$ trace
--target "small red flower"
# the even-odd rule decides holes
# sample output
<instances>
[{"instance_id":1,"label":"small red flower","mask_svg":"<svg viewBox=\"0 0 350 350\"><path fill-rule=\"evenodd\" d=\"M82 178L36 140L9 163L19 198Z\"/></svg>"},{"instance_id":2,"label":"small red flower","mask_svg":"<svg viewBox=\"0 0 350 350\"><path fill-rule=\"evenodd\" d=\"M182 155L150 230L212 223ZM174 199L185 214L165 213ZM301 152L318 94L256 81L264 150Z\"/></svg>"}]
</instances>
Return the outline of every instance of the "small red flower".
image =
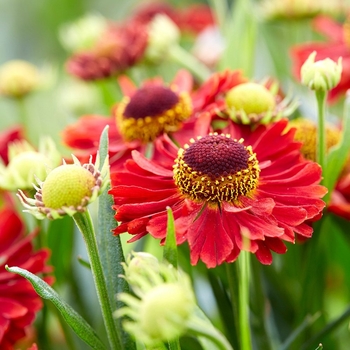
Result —
<instances>
[{"instance_id":1,"label":"small red flower","mask_svg":"<svg viewBox=\"0 0 350 350\"><path fill-rule=\"evenodd\" d=\"M300 143L293 141L294 130L286 131L287 121L282 120L270 126L258 126L253 133L249 127L236 125L232 123L224 130L224 134L205 134L179 149L166 137L156 140L157 156L154 160L149 160L135 150L132 154L133 159L126 162L124 171L112 173L112 188L109 193L114 197L115 219L121 223L114 231L116 235L127 231L134 236L130 241L135 241L148 233L164 242L167 223L166 207L170 207L174 213L177 243L188 242L191 254L191 262L194 266L200 259L210 268L225 262L233 262L242 250L253 252L262 264L271 264L272 260L271 250L281 254L288 250L282 241L295 243L295 233L308 238L312 236L312 229L307 223L318 217L325 205L321 198L326 192L326 188L319 185L321 178L321 169L318 164L304 159L300 153Z\"/></svg>"},{"instance_id":2,"label":"small red flower","mask_svg":"<svg viewBox=\"0 0 350 350\"><path fill-rule=\"evenodd\" d=\"M130 21L123 25L111 24L106 32L96 44L94 48L89 50L77 53L70 58L66 65L67 71L71 74L83 80L95 80L113 76L122 72L136 64L142 58L147 45L147 31L145 25L140 22L134 21Z\"/></svg>"},{"instance_id":3,"label":"small red flower","mask_svg":"<svg viewBox=\"0 0 350 350\"><path fill-rule=\"evenodd\" d=\"M350 88L350 42L349 23L347 22L343 25L326 16L319 16L312 22L316 31L326 36L328 42L312 42L294 46L291 50L291 55L293 63L293 72L296 77L300 78L300 71L302 66L306 60L313 51L317 51L316 60L321 60L329 58L336 62L342 56L342 73L340 83L333 89L329 93L328 97L330 102L334 102Z\"/></svg>"},{"instance_id":4,"label":"small red flower","mask_svg":"<svg viewBox=\"0 0 350 350\"><path fill-rule=\"evenodd\" d=\"M74 150L77 156L85 160L91 154L96 154L101 133L105 126L109 124L109 141L110 163L113 169L121 168L125 160L129 158L132 150L136 149L142 153L149 151L149 146L158 137L165 133L171 133L180 143L187 134L191 126L185 124L186 119L190 117L192 110L192 104L189 93L192 88L192 76L186 71L180 70L170 85L165 84L162 80L157 78L145 81L138 89L129 78L122 76L119 81L124 97L114 108L114 118L90 115L82 117L74 124L70 125L63 130L62 135L63 142Z\"/></svg>"},{"instance_id":5,"label":"small red flower","mask_svg":"<svg viewBox=\"0 0 350 350\"><path fill-rule=\"evenodd\" d=\"M30 283L21 276L5 271L5 265L21 267L35 274L50 272L50 268L46 264L50 252L46 248L38 251L33 250L32 240L36 232L24 236L24 226L20 218L13 209L9 207L5 207L0 210L0 314L0 348L4 350L12 350L15 343L22 338L26 336L26 327L30 326L34 320L36 314L42 307L42 302ZM53 283L52 278L47 277L46 282Z\"/></svg>"}]
</instances>

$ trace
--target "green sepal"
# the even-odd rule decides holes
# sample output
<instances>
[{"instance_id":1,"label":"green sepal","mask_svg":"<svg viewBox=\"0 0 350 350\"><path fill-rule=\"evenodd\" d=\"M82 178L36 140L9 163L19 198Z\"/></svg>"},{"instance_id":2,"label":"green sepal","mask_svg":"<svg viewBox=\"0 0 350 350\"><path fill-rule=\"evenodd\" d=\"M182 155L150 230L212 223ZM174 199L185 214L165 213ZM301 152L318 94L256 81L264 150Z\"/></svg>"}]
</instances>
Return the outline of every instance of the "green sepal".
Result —
<instances>
[{"instance_id":1,"label":"green sepal","mask_svg":"<svg viewBox=\"0 0 350 350\"><path fill-rule=\"evenodd\" d=\"M44 299L50 300L60 312L67 323L77 335L93 349L102 350L106 349L106 347L99 338L95 331L91 327L74 309L63 300L60 297L47 283L37 276L26 270L18 267L9 267L6 265L5 267L7 271L17 274L27 279L33 286L38 295Z\"/></svg>"}]
</instances>

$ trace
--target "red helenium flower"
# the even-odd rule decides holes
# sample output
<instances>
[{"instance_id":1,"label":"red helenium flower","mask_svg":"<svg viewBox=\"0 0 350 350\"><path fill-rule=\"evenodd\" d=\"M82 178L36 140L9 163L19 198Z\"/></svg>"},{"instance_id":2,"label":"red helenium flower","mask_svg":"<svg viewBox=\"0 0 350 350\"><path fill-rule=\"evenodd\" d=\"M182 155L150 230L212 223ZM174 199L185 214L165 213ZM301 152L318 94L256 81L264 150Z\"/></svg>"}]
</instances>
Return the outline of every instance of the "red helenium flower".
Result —
<instances>
[{"instance_id":1,"label":"red helenium flower","mask_svg":"<svg viewBox=\"0 0 350 350\"><path fill-rule=\"evenodd\" d=\"M184 138L188 139L192 124L185 125L186 119L190 117L192 110L192 104L189 93L192 88L192 77L186 70L180 70L170 85L164 83L162 79L156 78L145 81L138 89L130 79L124 76L120 77L119 82L124 95L122 101L114 106L113 118L93 115L84 116L75 123L68 126L62 132L63 143L72 148L78 157L83 160L96 153L98 148L100 135L106 125L109 125L109 151L111 168L115 170L121 168L125 160L129 158L132 150L137 150L144 154L153 141L164 133L172 133L177 141L181 143Z\"/></svg>"},{"instance_id":2,"label":"red helenium flower","mask_svg":"<svg viewBox=\"0 0 350 350\"><path fill-rule=\"evenodd\" d=\"M350 220L350 173L348 173L341 177L338 181L334 190L331 195L331 200L327 210L347 220Z\"/></svg>"},{"instance_id":3,"label":"red helenium flower","mask_svg":"<svg viewBox=\"0 0 350 350\"><path fill-rule=\"evenodd\" d=\"M149 160L135 150L132 154L133 159L126 162L124 171L112 173L112 188L109 193L114 197L115 219L121 223L114 231L116 235L127 231L134 236L131 241L137 240L148 233L164 242L166 234L167 218L166 208L170 207L174 213L177 243L181 244L187 241L191 251L191 262L194 266L201 259L210 269L224 262L233 262L242 250L253 252L262 264L271 264L272 260L271 250L281 254L287 250L283 241L295 243L295 233L308 238L312 236L312 229L307 223L318 217L325 205L321 198L326 192L326 188L319 185L321 177L321 168L317 163L305 160L300 153L300 143L293 141L294 129L286 132L287 120L282 120L270 126L260 126L252 133L249 127L231 124L224 130L224 134L206 134L179 149L166 137L157 140L157 157L153 160Z\"/></svg>"},{"instance_id":4,"label":"red helenium flower","mask_svg":"<svg viewBox=\"0 0 350 350\"><path fill-rule=\"evenodd\" d=\"M325 16L319 16L312 22L316 31L326 36L328 40L327 42L315 42L305 43L292 47L291 51L291 55L293 63L293 72L296 77L300 78L300 71L302 66L306 60L313 51L317 51L316 61L329 58L336 62L338 61L339 57L342 57L342 73L340 82L335 88L330 91L328 97L330 102L334 102L347 91L350 87L350 39L348 31L348 26L340 24L332 19Z\"/></svg>"},{"instance_id":5,"label":"red helenium flower","mask_svg":"<svg viewBox=\"0 0 350 350\"><path fill-rule=\"evenodd\" d=\"M42 307L42 302L30 283L21 276L5 271L5 265L21 267L35 274L48 272L52 271L46 264L50 252L46 248L35 252L31 242L35 233L24 236L24 226L19 216L10 208L6 207L0 210L0 318L0 348L4 350L12 350L15 343L26 335L26 327L30 325L35 320L35 315ZM46 277L46 282L53 283L52 278Z\"/></svg>"}]
</instances>

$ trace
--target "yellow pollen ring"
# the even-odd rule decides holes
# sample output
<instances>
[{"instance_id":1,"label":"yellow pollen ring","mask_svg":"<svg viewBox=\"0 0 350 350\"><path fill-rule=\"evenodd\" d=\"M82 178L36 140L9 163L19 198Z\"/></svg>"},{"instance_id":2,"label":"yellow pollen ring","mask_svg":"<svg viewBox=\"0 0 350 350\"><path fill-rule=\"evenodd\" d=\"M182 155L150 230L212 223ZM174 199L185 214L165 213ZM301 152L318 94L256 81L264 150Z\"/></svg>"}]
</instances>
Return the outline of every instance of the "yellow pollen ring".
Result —
<instances>
[{"instance_id":1,"label":"yellow pollen ring","mask_svg":"<svg viewBox=\"0 0 350 350\"><path fill-rule=\"evenodd\" d=\"M206 201L210 204L216 204L224 201L233 204L239 204L239 196L252 197L258 185L260 170L256 155L252 150L252 146L243 146L248 154L247 167L233 174L229 174L226 176L220 176L214 179L201 172L194 171L184 160L184 155L189 146L185 144L184 149L180 148L173 168L175 184L179 189L182 194L194 201L198 202L202 202ZM236 142L243 143L243 139L238 140L240 141L235 140ZM197 142L191 138L190 143ZM227 138L231 135L225 135Z\"/></svg>"},{"instance_id":2,"label":"yellow pollen ring","mask_svg":"<svg viewBox=\"0 0 350 350\"><path fill-rule=\"evenodd\" d=\"M124 140L129 141L139 140L143 143L151 142L158 136L164 133L176 132L180 127L182 121L186 120L192 114L192 105L190 97L187 92L182 92L178 95L180 100L170 109L163 112L162 114L153 116L147 116L143 118L124 118L124 112L126 107L130 100L130 97L124 97L117 107L115 113L117 126Z\"/></svg>"}]
</instances>

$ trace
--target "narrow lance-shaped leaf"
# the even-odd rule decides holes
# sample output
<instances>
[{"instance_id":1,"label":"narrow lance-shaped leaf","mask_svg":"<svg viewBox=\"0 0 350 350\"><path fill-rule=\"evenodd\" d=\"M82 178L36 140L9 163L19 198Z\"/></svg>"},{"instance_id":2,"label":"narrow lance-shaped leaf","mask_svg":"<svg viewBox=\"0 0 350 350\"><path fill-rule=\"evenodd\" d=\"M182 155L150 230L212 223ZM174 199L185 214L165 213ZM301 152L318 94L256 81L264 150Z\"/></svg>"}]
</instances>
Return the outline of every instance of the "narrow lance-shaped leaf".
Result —
<instances>
[{"instance_id":1,"label":"narrow lance-shaped leaf","mask_svg":"<svg viewBox=\"0 0 350 350\"><path fill-rule=\"evenodd\" d=\"M98 223L96 233L96 238L101 262L105 279L108 286L108 291L110 303L116 310L124 305L114 297L119 293L129 291L129 286L125 279L118 277L123 273L123 269L121 263L125 261L122 245L119 236L114 236L112 230L117 226L117 222L114 217L114 212L112 208L113 202L112 196L108 194L109 187L99 196ZM100 139L99 154L101 162L100 167L102 167L108 154L108 126L106 126L101 135ZM115 322L117 331L121 333L120 338L122 339L124 348L132 350L136 348L134 342L127 333L122 331L121 323L121 319L115 319Z\"/></svg>"},{"instance_id":2,"label":"narrow lance-shaped leaf","mask_svg":"<svg viewBox=\"0 0 350 350\"><path fill-rule=\"evenodd\" d=\"M89 324L68 304L63 300L60 297L55 290L50 287L47 283L37 276L26 270L18 267L10 267L6 266L6 270L10 272L15 273L27 279L33 286L38 295L44 299L50 300L56 307L60 312L67 323L79 337L89 345L92 349L101 350L107 349L106 347L99 338L95 332Z\"/></svg>"}]
</instances>

